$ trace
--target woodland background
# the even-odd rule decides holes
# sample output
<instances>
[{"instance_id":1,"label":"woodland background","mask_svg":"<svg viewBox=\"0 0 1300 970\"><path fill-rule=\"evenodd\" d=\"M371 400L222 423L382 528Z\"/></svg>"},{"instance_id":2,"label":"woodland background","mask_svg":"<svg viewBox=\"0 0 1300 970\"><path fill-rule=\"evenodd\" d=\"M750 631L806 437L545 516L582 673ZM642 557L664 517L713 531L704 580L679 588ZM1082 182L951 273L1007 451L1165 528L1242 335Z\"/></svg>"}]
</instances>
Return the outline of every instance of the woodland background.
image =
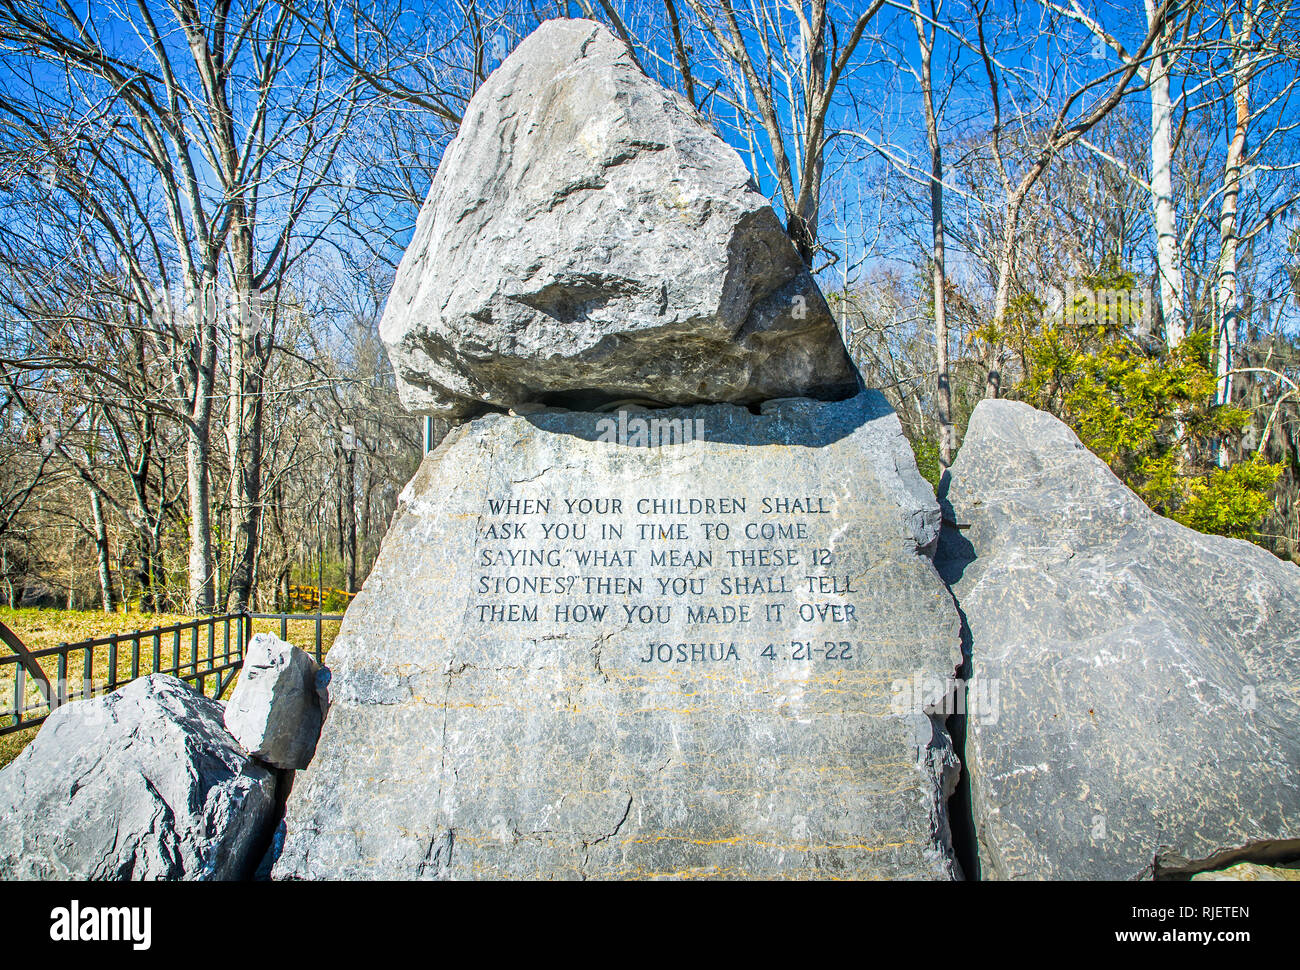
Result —
<instances>
[{"instance_id":1,"label":"woodland background","mask_svg":"<svg viewBox=\"0 0 1300 970\"><path fill-rule=\"evenodd\" d=\"M889 394L932 482L951 459L974 404L987 395L1020 398L1059 415L1155 509L1202 530L1241 537L1300 560L1300 153L1297 149L1300 13L1291 2L1158 3L722 0L395 3L390 0L106 0L85 4L0 2L0 598L9 604L202 612L284 608L293 582L359 588L422 448L422 422L402 411L376 327L391 280L440 158L477 86L543 18L584 15L610 25L646 72L689 99L740 152L826 293L868 383Z\"/></svg>"}]
</instances>

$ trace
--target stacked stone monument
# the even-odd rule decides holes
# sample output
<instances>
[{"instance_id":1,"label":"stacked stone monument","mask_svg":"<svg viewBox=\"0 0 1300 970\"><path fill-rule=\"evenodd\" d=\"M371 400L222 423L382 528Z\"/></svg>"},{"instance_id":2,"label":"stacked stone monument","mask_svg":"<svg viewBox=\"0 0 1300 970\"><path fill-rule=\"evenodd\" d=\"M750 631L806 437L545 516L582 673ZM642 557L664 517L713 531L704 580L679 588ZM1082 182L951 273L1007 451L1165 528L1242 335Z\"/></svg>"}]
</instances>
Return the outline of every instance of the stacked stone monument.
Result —
<instances>
[{"instance_id":1,"label":"stacked stone monument","mask_svg":"<svg viewBox=\"0 0 1300 970\"><path fill-rule=\"evenodd\" d=\"M737 156L686 102L646 78L608 30L584 20L549 22L523 42L477 93L434 181L380 324L406 404L417 412L466 419L426 459L405 491L377 562L331 650L330 710L312 768L298 777L276 878L954 877L946 804L958 771L941 713L898 703L893 684L914 677L946 683L961 662L959 616L930 559L938 537L939 509L884 398L861 388L823 298Z\"/></svg>"},{"instance_id":2,"label":"stacked stone monument","mask_svg":"<svg viewBox=\"0 0 1300 970\"><path fill-rule=\"evenodd\" d=\"M860 386L823 298L738 158L685 102L647 79L612 34L590 21L551 21L526 40L477 93L435 179L381 322L403 399L414 411L461 423L429 454L404 492L378 559L329 653L333 677L300 651L265 634L252 643L236 691L225 706L162 674L54 711L34 743L0 775L0 877L242 879L272 863L276 878L1150 878L1294 879L1300 848L1300 570L1245 542L1202 535L1154 514L1059 420L1016 402L982 401L941 487L943 516L884 397ZM965 739L966 795L947 725Z\"/></svg>"}]
</instances>

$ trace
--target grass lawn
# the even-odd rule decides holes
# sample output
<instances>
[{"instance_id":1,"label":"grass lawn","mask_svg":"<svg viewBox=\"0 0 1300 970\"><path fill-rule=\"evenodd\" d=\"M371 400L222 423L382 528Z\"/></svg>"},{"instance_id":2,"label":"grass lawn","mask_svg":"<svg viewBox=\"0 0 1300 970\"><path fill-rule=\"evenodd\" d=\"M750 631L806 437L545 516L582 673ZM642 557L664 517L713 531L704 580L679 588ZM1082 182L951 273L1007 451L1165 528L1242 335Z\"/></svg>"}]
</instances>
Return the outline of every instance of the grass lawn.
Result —
<instances>
[{"instance_id":1,"label":"grass lawn","mask_svg":"<svg viewBox=\"0 0 1300 970\"><path fill-rule=\"evenodd\" d=\"M109 635L149 630L192 620L191 616L175 614L132 613L43 609L11 609L0 606L0 619L32 651ZM161 636L160 668L167 671L178 663L183 674L193 660L190 631L183 631L180 637L180 650L176 654L173 634ZM9 764L34 737L38 727L0 736L0 767ZM288 641L310 652L314 647L314 621L306 618L288 620ZM96 685L108 684L109 648L101 645L92 651L92 682ZM14 665L0 666L0 709L9 710L14 704ZM70 653L68 666L69 690L79 690L83 668L83 651ZM123 683L131 678L131 644L120 645L117 660L117 680ZM152 639L146 638L141 644L140 675L153 672ZM338 631L339 621L322 623L322 649L327 652ZM254 632L280 633L278 620L257 620L253 622ZM42 657L39 663L53 682L57 676L57 657ZM28 705L41 702L41 695L28 676L26 694ZM200 631L199 646L200 667L207 660L207 631ZM222 628L216 628L214 649L218 657L224 652ZM9 654L9 649L0 642L0 653Z\"/></svg>"}]
</instances>

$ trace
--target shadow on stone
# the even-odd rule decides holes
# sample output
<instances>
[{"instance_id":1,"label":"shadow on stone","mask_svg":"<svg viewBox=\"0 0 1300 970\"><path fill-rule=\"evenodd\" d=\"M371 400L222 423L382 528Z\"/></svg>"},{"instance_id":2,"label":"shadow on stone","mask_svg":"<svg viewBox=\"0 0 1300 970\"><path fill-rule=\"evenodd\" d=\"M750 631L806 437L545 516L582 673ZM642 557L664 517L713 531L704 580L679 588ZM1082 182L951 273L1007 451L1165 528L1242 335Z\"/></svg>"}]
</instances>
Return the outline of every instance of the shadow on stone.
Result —
<instances>
[{"instance_id":1,"label":"shadow on stone","mask_svg":"<svg viewBox=\"0 0 1300 970\"><path fill-rule=\"evenodd\" d=\"M828 402L804 398L785 398L763 402L757 415L744 406L718 404L650 409L636 404L604 413L544 410L524 415L525 419L540 430L628 448L651 448L702 442L753 445L824 447L846 438L871 421L895 416L892 409L880 391L867 390L845 400Z\"/></svg>"}]
</instances>

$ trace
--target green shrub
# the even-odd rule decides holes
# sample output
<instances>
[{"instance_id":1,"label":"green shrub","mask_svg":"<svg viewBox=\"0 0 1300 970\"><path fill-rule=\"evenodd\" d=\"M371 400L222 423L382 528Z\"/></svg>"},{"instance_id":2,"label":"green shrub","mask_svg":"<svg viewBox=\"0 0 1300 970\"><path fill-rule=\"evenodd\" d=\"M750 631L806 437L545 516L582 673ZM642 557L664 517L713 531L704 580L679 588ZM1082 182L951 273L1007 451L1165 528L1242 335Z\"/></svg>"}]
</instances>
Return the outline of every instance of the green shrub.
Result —
<instances>
[{"instance_id":1,"label":"green shrub","mask_svg":"<svg viewBox=\"0 0 1300 970\"><path fill-rule=\"evenodd\" d=\"M1193 332L1173 351L1131 334L1125 321L1109 319L1099 308L1081 316L1091 322L1075 326L1044 318L1042 303L1023 298L1008 316L1010 331L1016 333L1025 376L1014 393L1020 398L1061 418L1073 428L1085 445L1101 458L1154 510L1206 533L1248 538L1271 507L1271 491L1283 468L1254 458L1222 469L1210 462L1221 440L1239 434L1251 416L1239 407L1215 404L1216 379L1210 361L1210 338L1205 332ZM1082 279L1085 285L1095 290L1132 288L1132 275L1113 271Z\"/></svg>"}]
</instances>

